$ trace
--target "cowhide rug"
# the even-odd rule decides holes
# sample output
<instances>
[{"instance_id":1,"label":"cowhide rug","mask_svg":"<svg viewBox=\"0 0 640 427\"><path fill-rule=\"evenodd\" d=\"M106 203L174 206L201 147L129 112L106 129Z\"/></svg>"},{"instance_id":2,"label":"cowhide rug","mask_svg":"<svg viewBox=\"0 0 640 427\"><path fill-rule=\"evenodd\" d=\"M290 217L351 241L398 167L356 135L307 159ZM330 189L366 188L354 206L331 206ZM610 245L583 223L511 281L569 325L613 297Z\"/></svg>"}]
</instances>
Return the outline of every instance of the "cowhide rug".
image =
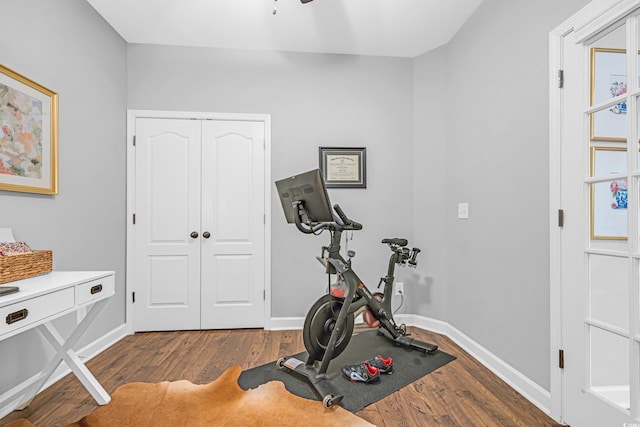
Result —
<instances>
[{"instance_id":1,"label":"cowhide rug","mask_svg":"<svg viewBox=\"0 0 640 427\"><path fill-rule=\"evenodd\" d=\"M259 426L272 427L325 426L329 427L360 426L371 426L373 425L337 405L326 410L321 402L304 399L289 393L280 381L272 381L247 391L240 388L237 381L242 369L238 366L232 366L213 382L203 385L197 385L185 380L172 382L148 383L131 383L121 386L113 393L111 402L75 423L70 424L66 427L97 427L132 426L141 427L188 426L192 427L203 426ZM29 421L20 418L4 427L19 427L34 426Z\"/></svg>"}]
</instances>

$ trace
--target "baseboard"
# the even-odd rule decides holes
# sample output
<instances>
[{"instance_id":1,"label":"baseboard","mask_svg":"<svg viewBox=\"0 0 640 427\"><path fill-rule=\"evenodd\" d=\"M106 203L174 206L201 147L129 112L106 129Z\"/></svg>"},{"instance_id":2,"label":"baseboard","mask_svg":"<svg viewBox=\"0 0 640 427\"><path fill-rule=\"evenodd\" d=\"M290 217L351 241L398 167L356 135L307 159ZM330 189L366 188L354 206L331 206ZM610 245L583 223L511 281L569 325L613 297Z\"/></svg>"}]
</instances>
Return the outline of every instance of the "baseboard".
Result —
<instances>
[{"instance_id":1,"label":"baseboard","mask_svg":"<svg viewBox=\"0 0 640 427\"><path fill-rule=\"evenodd\" d=\"M302 330L304 323L304 317L280 317L278 318L271 318L270 326L269 330L277 331L282 330Z\"/></svg>"},{"instance_id":2,"label":"baseboard","mask_svg":"<svg viewBox=\"0 0 640 427\"><path fill-rule=\"evenodd\" d=\"M539 385L466 335L446 322L412 314L399 314L394 316L397 322L447 336L484 366L491 371L542 411L550 416L551 400L551 394ZM304 321L302 317L288 317L284 318L272 318L271 325L273 330L297 330L302 329Z\"/></svg>"},{"instance_id":3,"label":"baseboard","mask_svg":"<svg viewBox=\"0 0 640 427\"><path fill-rule=\"evenodd\" d=\"M551 400L551 393L501 359L484 347L448 323L435 320L420 316L414 315L412 320L411 325L445 335L462 348L474 358L513 388L546 414L550 416Z\"/></svg>"},{"instance_id":4,"label":"baseboard","mask_svg":"<svg viewBox=\"0 0 640 427\"><path fill-rule=\"evenodd\" d=\"M126 325L121 325L108 333L77 351L78 356L85 362L91 359L122 339L128 335ZM0 396L0 418L4 417L13 411L18 403L17 398L7 402L8 396L14 396L27 388L37 380L39 374L37 374L17 385ZM49 380L46 382L41 391L47 388L58 381L71 372L67 364L63 361L54 372Z\"/></svg>"}]
</instances>

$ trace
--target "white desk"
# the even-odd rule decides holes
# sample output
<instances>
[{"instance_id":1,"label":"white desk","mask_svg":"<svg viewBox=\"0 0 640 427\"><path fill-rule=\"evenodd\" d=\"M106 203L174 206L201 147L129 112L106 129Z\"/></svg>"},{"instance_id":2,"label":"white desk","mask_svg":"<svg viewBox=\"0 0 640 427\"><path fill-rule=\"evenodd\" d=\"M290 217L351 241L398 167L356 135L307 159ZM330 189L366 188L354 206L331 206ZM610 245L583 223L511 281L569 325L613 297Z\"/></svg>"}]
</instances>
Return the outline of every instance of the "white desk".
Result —
<instances>
[{"instance_id":1,"label":"white desk","mask_svg":"<svg viewBox=\"0 0 640 427\"><path fill-rule=\"evenodd\" d=\"M19 399L16 408L21 409L27 406L48 380L59 365L64 360L76 376L99 404L104 405L110 401L110 397L73 350L73 348L115 292L114 271L92 271L88 272L76 271L55 271L44 275L3 284L3 286L18 286L21 290L17 293L0 296L0 341L34 328L38 329L56 351L56 355L26 389L19 390L2 397L5 404ZM93 304L85 317L76 327L65 341L50 321Z\"/></svg>"}]
</instances>

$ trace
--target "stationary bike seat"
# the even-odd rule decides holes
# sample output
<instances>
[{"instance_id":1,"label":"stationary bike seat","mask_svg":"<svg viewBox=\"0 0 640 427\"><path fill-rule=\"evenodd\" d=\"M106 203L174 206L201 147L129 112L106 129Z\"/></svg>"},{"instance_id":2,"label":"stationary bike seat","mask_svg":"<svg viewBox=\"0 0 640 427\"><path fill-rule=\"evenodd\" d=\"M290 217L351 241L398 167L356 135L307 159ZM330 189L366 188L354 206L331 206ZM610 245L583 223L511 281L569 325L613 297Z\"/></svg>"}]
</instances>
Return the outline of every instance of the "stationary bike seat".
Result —
<instances>
[{"instance_id":1,"label":"stationary bike seat","mask_svg":"<svg viewBox=\"0 0 640 427\"><path fill-rule=\"evenodd\" d=\"M401 247L405 247L408 243L407 239L397 238L387 238L382 240L383 245L384 244L393 244Z\"/></svg>"}]
</instances>

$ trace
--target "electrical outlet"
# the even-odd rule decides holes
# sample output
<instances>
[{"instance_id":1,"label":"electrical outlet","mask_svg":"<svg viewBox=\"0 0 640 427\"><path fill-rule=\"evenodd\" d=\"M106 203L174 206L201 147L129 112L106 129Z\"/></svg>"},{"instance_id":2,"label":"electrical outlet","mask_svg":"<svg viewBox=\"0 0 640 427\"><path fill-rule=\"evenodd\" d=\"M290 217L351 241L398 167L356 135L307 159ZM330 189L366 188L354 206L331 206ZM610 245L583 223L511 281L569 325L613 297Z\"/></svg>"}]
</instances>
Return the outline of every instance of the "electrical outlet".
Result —
<instances>
[{"instance_id":1,"label":"electrical outlet","mask_svg":"<svg viewBox=\"0 0 640 427\"><path fill-rule=\"evenodd\" d=\"M402 282L396 282L395 285L395 295L405 295L404 290L404 283Z\"/></svg>"},{"instance_id":2,"label":"electrical outlet","mask_svg":"<svg viewBox=\"0 0 640 427\"><path fill-rule=\"evenodd\" d=\"M77 323L79 324L85 317L87 313L87 309L86 306L82 306L78 308L77 313Z\"/></svg>"}]
</instances>

